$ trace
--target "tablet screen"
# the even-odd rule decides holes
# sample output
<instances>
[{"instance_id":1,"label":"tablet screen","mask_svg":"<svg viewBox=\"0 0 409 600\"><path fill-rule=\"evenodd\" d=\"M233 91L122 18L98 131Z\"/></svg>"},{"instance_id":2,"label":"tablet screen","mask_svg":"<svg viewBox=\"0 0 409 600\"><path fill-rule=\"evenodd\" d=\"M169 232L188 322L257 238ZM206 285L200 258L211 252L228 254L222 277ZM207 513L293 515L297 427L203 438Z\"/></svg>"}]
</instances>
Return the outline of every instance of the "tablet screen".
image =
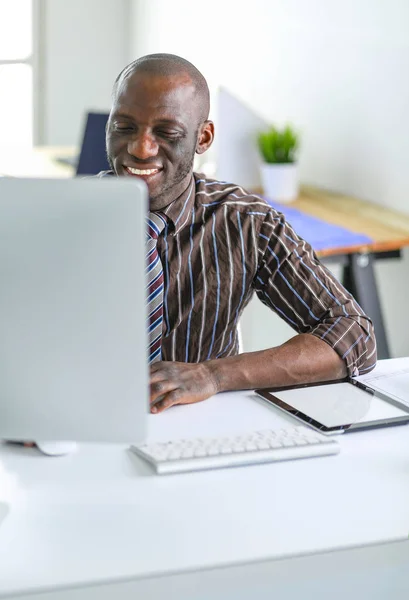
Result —
<instances>
[{"instance_id":1,"label":"tablet screen","mask_svg":"<svg viewBox=\"0 0 409 600\"><path fill-rule=\"evenodd\" d=\"M354 424L360 424L383 421L392 419L409 417L409 412L403 408L398 407L347 382L342 382L330 385L322 385L296 388L279 391L274 390L263 396L282 408L286 408L280 402L275 402L274 397L288 405L287 411L302 419L302 415L296 414L299 412L329 429Z\"/></svg>"}]
</instances>

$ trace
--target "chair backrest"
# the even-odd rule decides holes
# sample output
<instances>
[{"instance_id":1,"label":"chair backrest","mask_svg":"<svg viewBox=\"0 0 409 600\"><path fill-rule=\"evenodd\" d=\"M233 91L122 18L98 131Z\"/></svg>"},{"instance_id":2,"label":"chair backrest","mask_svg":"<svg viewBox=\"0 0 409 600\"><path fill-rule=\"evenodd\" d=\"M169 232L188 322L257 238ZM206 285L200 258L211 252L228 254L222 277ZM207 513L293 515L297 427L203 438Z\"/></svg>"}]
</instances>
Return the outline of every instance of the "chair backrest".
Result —
<instances>
[{"instance_id":1,"label":"chair backrest","mask_svg":"<svg viewBox=\"0 0 409 600\"><path fill-rule=\"evenodd\" d=\"M106 154L105 135L106 125L109 117L109 113L88 112L84 129L81 149L76 172L77 175L96 175L101 171L110 169Z\"/></svg>"}]
</instances>

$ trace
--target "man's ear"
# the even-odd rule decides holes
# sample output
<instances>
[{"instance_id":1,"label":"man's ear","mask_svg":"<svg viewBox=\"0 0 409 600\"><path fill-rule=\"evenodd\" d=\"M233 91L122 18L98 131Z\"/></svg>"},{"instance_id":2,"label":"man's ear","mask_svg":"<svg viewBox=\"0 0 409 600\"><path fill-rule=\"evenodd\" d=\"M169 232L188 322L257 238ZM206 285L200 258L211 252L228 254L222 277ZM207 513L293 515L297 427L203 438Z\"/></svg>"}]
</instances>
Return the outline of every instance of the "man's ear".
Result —
<instances>
[{"instance_id":1,"label":"man's ear","mask_svg":"<svg viewBox=\"0 0 409 600\"><path fill-rule=\"evenodd\" d=\"M205 152L211 145L213 141L214 137L214 125L212 121L206 120L200 127L197 140L196 151L197 154L201 154Z\"/></svg>"}]
</instances>

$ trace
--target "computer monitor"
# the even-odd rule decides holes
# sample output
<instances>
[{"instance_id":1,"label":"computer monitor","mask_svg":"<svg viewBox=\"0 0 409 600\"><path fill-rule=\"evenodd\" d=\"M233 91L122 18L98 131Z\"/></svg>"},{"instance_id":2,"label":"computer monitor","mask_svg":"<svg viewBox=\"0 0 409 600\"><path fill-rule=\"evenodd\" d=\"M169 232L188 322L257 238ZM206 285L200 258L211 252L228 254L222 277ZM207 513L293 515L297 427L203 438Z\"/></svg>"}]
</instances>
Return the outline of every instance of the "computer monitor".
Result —
<instances>
[{"instance_id":1,"label":"computer monitor","mask_svg":"<svg viewBox=\"0 0 409 600\"><path fill-rule=\"evenodd\" d=\"M218 179L238 184L248 189L256 189L261 186L260 171L261 161L257 146L257 134L268 127L268 123L263 118L237 98L226 89L219 88L217 98L217 128L215 141L216 145L216 175Z\"/></svg>"},{"instance_id":2,"label":"computer monitor","mask_svg":"<svg viewBox=\"0 0 409 600\"><path fill-rule=\"evenodd\" d=\"M144 183L134 179L118 178L57 180L2 179L0 185L0 438L30 440L66 440L125 443L144 439L148 412L148 381L145 294L145 250L147 195Z\"/></svg>"}]
</instances>

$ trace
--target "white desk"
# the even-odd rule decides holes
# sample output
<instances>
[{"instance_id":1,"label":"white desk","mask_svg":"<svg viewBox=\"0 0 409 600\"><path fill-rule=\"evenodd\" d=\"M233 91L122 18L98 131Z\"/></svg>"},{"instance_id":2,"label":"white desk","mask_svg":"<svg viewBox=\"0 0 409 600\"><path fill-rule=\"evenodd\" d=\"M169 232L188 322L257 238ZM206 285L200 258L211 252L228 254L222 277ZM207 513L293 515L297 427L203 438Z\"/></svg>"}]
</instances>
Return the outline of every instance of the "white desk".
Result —
<instances>
[{"instance_id":1,"label":"white desk","mask_svg":"<svg viewBox=\"0 0 409 600\"><path fill-rule=\"evenodd\" d=\"M78 453L60 458L43 457L33 449L1 447L0 452L0 499L10 503L11 509L0 527L0 597L36 600L162 598L217 600L259 598L324 598L403 599L409 596L409 431L407 426L341 436L341 455L251 467L160 477L152 475L149 467L122 446L82 446ZM201 404L175 408L160 415L150 415L150 439L158 439L249 430L274 426L286 419L248 393L220 395Z\"/></svg>"}]
</instances>

